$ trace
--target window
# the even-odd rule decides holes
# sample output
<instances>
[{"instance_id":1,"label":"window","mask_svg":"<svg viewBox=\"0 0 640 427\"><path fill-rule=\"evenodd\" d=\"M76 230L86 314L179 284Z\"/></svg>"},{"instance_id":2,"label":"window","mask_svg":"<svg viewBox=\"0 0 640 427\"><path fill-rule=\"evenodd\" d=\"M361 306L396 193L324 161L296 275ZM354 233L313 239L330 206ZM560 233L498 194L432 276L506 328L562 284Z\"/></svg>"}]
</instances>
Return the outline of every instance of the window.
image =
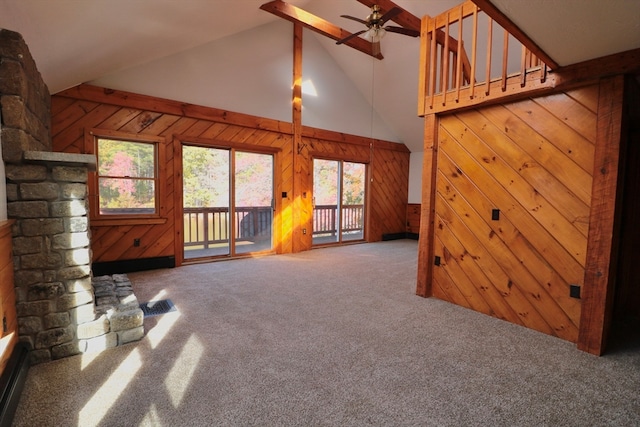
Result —
<instances>
[{"instance_id":1,"label":"window","mask_svg":"<svg viewBox=\"0 0 640 427\"><path fill-rule=\"evenodd\" d=\"M100 216L115 215L157 215L158 188L157 181L157 142L124 140L105 137L96 137L97 173L97 194L98 198L97 207Z\"/></svg>"}]
</instances>

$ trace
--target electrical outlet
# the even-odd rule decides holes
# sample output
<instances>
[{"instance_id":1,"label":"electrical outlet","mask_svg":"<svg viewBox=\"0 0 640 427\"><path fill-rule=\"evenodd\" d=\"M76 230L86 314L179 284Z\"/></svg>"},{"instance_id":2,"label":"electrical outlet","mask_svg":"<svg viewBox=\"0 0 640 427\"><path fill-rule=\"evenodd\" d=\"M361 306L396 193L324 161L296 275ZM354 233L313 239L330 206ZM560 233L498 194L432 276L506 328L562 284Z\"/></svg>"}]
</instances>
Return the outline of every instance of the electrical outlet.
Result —
<instances>
[{"instance_id":1,"label":"electrical outlet","mask_svg":"<svg viewBox=\"0 0 640 427\"><path fill-rule=\"evenodd\" d=\"M302 234L305 235L307 234L307 232L306 228L303 228L302 230Z\"/></svg>"},{"instance_id":2,"label":"electrical outlet","mask_svg":"<svg viewBox=\"0 0 640 427\"><path fill-rule=\"evenodd\" d=\"M140 240L139 238L135 238L133 242L133 246L135 247L139 247L140 245Z\"/></svg>"}]
</instances>

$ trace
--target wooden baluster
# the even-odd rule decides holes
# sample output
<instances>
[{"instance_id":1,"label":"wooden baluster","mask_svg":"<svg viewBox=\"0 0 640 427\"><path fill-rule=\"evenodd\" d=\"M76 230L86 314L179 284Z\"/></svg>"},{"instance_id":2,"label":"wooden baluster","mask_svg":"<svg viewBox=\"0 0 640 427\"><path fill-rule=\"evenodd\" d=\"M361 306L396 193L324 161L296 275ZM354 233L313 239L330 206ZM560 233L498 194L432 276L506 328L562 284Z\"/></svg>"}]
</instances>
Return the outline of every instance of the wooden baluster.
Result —
<instances>
[{"instance_id":1,"label":"wooden baluster","mask_svg":"<svg viewBox=\"0 0 640 427\"><path fill-rule=\"evenodd\" d=\"M450 55L449 42L449 11L446 15L445 32L445 43L443 51L444 53L444 61L442 77L441 77L443 85L442 103L443 106L446 105L446 92L448 91L449 77L449 59Z\"/></svg>"},{"instance_id":2,"label":"wooden baluster","mask_svg":"<svg viewBox=\"0 0 640 427\"><path fill-rule=\"evenodd\" d=\"M438 69L437 64L437 54L436 33L437 29L435 25L435 19L433 22L433 29L431 35L431 50L430 48L431 56L430 63L432 64L431 71L431 82L429 86L430 88L430 108L433 108L436 91L436 82Z\"/></svg>"},{"instance_id":3,"label":"wooden baluster","mask_svg":"<svg viewBox=\"0 0 640 427\"><path fill-rule=\"evenodd\" d=\"M508 54L508 44L509 34L506 29L503 29L503 42L502 77L502 82L501 87L503 92L506 91L507 79Z\"/></svg>"},{"instance_id":4,"label":"wooden baluster","mask_svg":"<svg viewBox=\"0 0 640 427\"><path fill-rule=\"evenodd\" d=\"M520 71L521 75L521 79L520 84L523 88L526 84L526 72L528 63L527 62L527 51L526 47L522 44L521 53L521 69Z\"/></svg>"},{"instance_id":5,"label":"wooden baluster","mask_svg":"<svg viewBox=\"0 0 640 427\"><path fill-rule=\"evenodd\" d=\"M474 98L475 83L476 65L477 38L478 14L478 8L479 7L475 6L473 15L472 46L472 50L471 69L469 79L470 89L469 91L470 95L470 99Z\"/></svg>"},{"instance_id":6,"label":"wooden baluster","mask_svg":"<svg viewBox=\"0 0 640 427\"><path fill-rule=\"evenodd\" d=\"M420 71L421 73L419 83L418 116L426 114L426 103L429 97L429 88L431 64L430 59L431 40L432 36L427 27L429 19L426 15L422 20L421 27L422 32L420 41L421 45L420 52Z\"/></svg>"},{"instance_id":7,"label":"wooden baluster","mask_svg":"<svg viewBox=\"0 0 640 427\"><path fill-rule=\"evenodd\" d=\"M487 58L486 65L485 96L489 96L490 92L491 70L492 45L492 26L493 20L488 16L488 23L487 46Z\"/></svg>"},{"instance_id":8,"label":"wooden baluster","mask_svg":"<svg viewBox=\"0 0 640 427\"><path fill-rule=\"evenodd\" d=\"M462 63L463 49L462 45L463 27L463 3L460 6L460 12L458 34L457 58L456 71L456 90L455 103L459 102L460 93L462 82Z\"/></svg>"}]
</instances>

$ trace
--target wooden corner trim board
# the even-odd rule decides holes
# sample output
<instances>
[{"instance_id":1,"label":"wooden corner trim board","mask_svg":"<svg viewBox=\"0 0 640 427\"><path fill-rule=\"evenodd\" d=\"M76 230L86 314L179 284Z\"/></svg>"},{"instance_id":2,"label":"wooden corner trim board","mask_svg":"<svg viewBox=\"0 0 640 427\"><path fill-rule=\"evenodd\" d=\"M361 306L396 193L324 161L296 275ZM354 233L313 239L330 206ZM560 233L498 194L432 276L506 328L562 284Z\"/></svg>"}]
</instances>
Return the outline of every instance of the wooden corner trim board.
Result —
<instances>
[{"instance_id":1,"label":"wooden corner trim board","mask_svg":"<svg viewBox=\"0 0 640 427\"><path fill-rule=\"evenodd\" d=\"M83 84L58 93L53 96L98 102L128 108L134 108L166 114L178 115L191 118L235 125L293 135L293 124L265 118L208 107L201 106L144 95ZM302 137L314 138L347 144L362 145L368 145L373 141L375 148L410 153L409 149L403 144L333 131L303 126L302 131Z\"/></svg>"},{"instance_id":2,"label":"wooden corner trim board","mask_svg":"<svg viewBox=\"0 0 640 427\"><path fill-rule=\"evenodd\" d=\"M499 24L539 58L552 69L556 69L559 68L559 64L543 51L536 43L505 15L497 7L492 4L490 0L470 0L474 3L483 11Z\"/></svg>"},{"instance_id":3,"label":"wooden corner trim board","mask_svg":"<svg viewBox=\"0 0 640 427\"><path fill-rule=\"evenodd\" d=\"M603 79L600 84L597 120L597 128L593 177L591 207L581 313L577 346L581 350L600 356L605 349L609 324L612 316L613 294L616 272L616 263L619 235L617 230L620 200L621 196L618 187L621 170L622 122L623 111L624 75Z\"/></svg>"}]
</instances>

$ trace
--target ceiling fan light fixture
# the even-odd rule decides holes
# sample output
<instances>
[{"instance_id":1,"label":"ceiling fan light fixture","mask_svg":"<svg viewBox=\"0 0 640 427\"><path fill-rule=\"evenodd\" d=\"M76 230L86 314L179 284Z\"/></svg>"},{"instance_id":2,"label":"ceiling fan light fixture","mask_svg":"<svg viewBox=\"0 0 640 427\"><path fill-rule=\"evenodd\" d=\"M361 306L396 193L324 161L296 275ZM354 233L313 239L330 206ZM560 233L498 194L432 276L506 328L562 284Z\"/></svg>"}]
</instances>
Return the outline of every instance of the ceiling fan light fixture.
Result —
<instances>
[{"instance_id":1,"label":"ceiling fan light fixture","mask_svg":"<svg viewBox=\"0 0 640 427\"><path fill-rule=\"evenodd\" d=\"M385 36L386 32L387 31L383 28L375 28L371 27L365 34L365 39L366 39L371 42L378 42Z\"/></svg>"}]
</instances>

